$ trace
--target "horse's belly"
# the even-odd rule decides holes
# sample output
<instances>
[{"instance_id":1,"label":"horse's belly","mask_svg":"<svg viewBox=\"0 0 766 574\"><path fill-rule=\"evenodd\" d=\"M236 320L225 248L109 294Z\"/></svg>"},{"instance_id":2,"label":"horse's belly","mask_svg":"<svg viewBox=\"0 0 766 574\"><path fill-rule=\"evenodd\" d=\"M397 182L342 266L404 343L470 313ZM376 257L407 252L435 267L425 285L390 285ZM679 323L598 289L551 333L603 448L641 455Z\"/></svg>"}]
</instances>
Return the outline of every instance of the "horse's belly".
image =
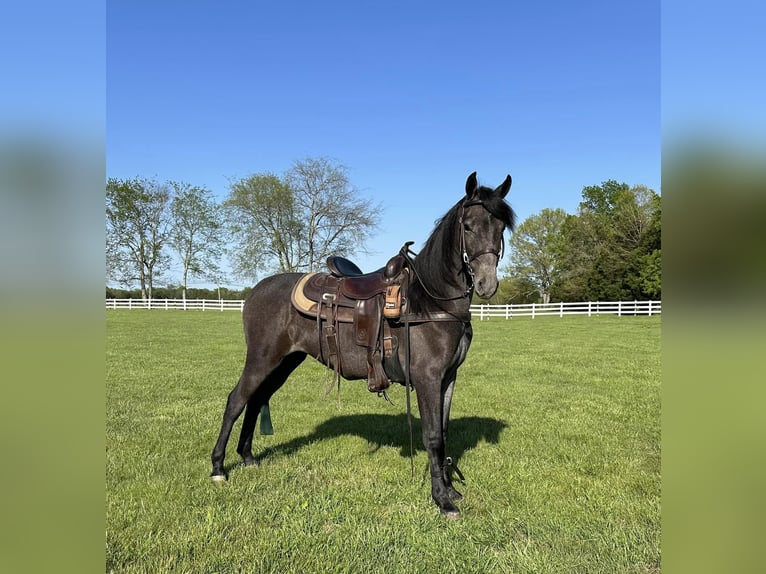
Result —
<instances>
[{"instance_id":1,"label":"horse's belly","mask_svg":"<svg viewBox=\"0 0 766 574\"><path fill-rule=\"evenodd\" d=\"M340 323L338 326L338 346L340 358L339 369L341 374L345 379L350 380L367 379L368 375L367 362L367 355L366 348L355 343L353 324ZM335 368L337 358L330 354L330 345L323 331L322 352L319 357L320 361L330 368ZM327 325L323 321L323 327Z\"/></svg>"}]
</instances>

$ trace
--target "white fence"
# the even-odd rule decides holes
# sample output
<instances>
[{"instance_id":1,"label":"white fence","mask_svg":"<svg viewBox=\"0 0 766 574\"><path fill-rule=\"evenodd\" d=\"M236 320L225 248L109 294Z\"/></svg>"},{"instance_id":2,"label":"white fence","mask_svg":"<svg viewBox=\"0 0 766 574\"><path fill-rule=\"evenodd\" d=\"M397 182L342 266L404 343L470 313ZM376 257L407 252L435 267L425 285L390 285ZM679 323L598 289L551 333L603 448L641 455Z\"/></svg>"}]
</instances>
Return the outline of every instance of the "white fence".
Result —
<instances>
[{"instance_id":1,"label":"white fence","mask_svg":"<svg viewBox=\"0 0 766 574\"><path fill-rule=\"evenodd\" d=\"M515 317L528 317L576 315L614 315L621 316L654 315L661 314L661 301L620 301L616 302L566 302L543 304L526 304L494 305L478 304L470 306L473 319L483 320L493 318L511 319ZM139 299L106 299L106 309L164 309L197 310L208 311L243 310L244 300L166 299L143 300Z\"/></svg>"},{"instance_id":2,"label":"white fence","mask_svg":"<svg viewBox=\"0 0 766 574\"><path fill-rule=\"evenodd\" d=\"M483 320L495 317L510 319L516 317L528 317L576 315L616 315L621 316L654 315L661 314L661 301L619 301L615 302L564 302L544 304L488 305L472 305L471 310L473 317Z\"/></svg>"},{"instance_id":3,"label":"white fence","mask_svg":"<svg viewBox=\"0 0 766 574\"><path fill-rule=\"evenodd\" d=\"M189 310L215 311L234 310L242 311L245 300L231 300L215 299L211 300L197 299L106 299L106 309L161 309L168 310L172 309Z\"/></svg>"}]
</instances>

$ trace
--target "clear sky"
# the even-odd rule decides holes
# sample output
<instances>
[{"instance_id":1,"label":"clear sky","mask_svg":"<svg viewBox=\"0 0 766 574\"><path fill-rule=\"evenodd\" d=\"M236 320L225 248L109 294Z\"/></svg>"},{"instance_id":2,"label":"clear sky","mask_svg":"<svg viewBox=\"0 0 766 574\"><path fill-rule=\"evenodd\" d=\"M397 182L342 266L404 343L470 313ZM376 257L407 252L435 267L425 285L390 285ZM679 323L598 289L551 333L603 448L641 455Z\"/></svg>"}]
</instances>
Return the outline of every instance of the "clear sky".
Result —
<instances>
[{"instance_id":1,"label":"clear sky","mask_svg":"<svg viewBox=\"0 0 766 574\"><path fill-rule=\"evenodd\" d=\"M547 207L575 213L583 187L610 179L660 190L660 7L658 1L424 2L244 2L112 0L107 4L107 177L145 176L205 186L223 199L230 181L258 172L284 173L295 160L325 155L347 166L352 183L368 198L385 206L379 232L367 246L375 253L355 258L365 270L380 267L408 239L421 246L438 218L463 194L466 176L476 170L482 183L496 187L509 172L514 182L509 198L521 221ZM228 284L239 288L250 283L237 277Z\"/></svg>"}]
</instances>

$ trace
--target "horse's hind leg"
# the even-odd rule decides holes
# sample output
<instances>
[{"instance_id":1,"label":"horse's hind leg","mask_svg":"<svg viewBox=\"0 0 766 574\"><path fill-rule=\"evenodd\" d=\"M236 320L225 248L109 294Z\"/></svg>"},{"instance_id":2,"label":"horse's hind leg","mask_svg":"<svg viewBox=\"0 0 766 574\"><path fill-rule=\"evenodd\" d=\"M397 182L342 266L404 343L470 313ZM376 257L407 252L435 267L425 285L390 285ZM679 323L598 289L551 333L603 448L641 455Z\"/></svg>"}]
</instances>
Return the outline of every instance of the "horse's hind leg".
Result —
<instances>
[{"instance_id":1,"label":"horse's hind leg","mask_svg":"<svg viewBox=\"0 0 766 574\"><path fill-rule=\"evenodd\" d=\"M215 481L226 481L226 475L224 469L224 462L226 447L233 425L242 412L260 381L256 373L248 361L237 384L228 396L226 407L224 411L220 432L211 456L212 467L211 479Z\"/></svg>"},{"instance_id":2,"label":"horse's hind leg","mask_svg":"<svg viewBox=\"0 0 766 574\"><path fill-rule=\"evenodd\" d=\"M254 352L248 353L242 375L233 390L229 394L223 416L221 428L218 439L211 455L212 467L211 478L215 481L226 481L226 475L224 469L224 462L226 447L234 424L250 400L254 397L258 400L265 394L267 400L270 395L267 391L269 384L263 390L263 382L268 381L270 373L279 369L283 357L272 351L270 354L280 358L270 358L264 353ZM254 425L256 412L248 418L248 424Z\"/></svg>"},{"instance_id":3,"label":"horse's hind leg","mask_svg":"<svg viewBox=\"0 0 766 574\"><path fill-rule=\"evenodd\" d=\"M306 358L306 353L293 353L285 358L267 377L248 401L238 443L237 450L246 465L254 464L256 461L252 453L252 443L255 426L261 407L269 401L271 397L284 383L289 376L302 362Z\"/></svg>"},{"instance_id":4,"label":"horse's hind leg","mask_svg":"<svg viewBox=\"0 0 766 574\"><path fill-rule=\"evenodd\" d=\"M255 463L251 450L252 441L255 425L261 406L261 398L255 395L249 399L246 407L245 414L238 444L237 451L242 457L245 465L250 465Z\"/></svg>"}]
</instances>

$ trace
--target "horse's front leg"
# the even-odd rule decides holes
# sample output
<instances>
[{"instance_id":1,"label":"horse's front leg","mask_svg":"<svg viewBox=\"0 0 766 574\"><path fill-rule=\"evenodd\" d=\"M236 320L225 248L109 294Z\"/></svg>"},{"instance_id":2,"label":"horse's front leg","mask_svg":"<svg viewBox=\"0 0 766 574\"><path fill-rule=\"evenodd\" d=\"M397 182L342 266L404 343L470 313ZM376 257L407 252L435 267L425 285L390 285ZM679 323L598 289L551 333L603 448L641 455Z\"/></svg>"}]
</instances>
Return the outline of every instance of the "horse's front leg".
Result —
<instances>
[{"instance_id":1,"label":"horse's front leg","mask_svg":"<svg viewBox=\"0 0 766 574\"><path fill-rule=\"evenodd\" d=\"M446 450L450 413L452 398L455 382L454 375L449 381L446 386L443 393L442 408L442 426L443 442ZM443 478L449 493L450 499L457 502L463 498L462 494L454 488L451 478L451 472L448 466L444 464L443 469Z\"/></svg>"},{"instance_id":2,"label":"horse's front leg","mask_svg":"<svg viewBox=\"0 0 766 574\"><path fill-rule=\"evenodd\" d=\"M443 401L440 381L431 384L419 386L416 393L421 419L423 444L428 454L432 493L432 498L444 516L450 518L457 518L461 515L451 498L450 486L445 482L445 434L443 428Z\"/></svg>"}]
</instances>

